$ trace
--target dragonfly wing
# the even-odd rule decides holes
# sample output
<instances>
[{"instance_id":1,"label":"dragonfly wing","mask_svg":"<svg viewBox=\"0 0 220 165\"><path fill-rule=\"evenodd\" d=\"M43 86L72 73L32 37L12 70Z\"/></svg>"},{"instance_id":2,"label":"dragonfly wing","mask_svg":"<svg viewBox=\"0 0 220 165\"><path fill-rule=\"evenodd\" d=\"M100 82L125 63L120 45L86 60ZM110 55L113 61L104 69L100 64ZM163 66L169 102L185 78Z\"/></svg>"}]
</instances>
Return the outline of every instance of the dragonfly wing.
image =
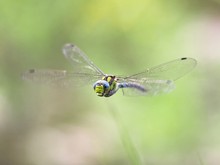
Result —
<instances>
[{"instance_id":1,"label":"dragonfly wing","mask_svg":"<svg viewBox=\"0 0 220 165\"><path fill-rule=\"evenodd\" d=\"M87 56L82 50L75 45L70 43L66 44L65 44L62 50L64 55L66 59L72 63L73 67L73 71L74 73L78 73L95 74L99 74L104 75L104 73L96 66L94 64Z\"/></svg>"},{"instance_id":2,"label":"dragonfly wing","mask_svg":"<svg viewBox=\"0 0 220 165\"><path fill-rule=\"evenodd\" d=\"M78 86L78 87L94 83L98 78L99 80L102 75L95 75L83 73L72 73L68 72L65 70L59 70L41 69L30 69L22 74L22 78L25 80L34 82L40 84L44 84L52 86L64 87L68 87L73 86L73 87Z\"/></svg>"},{"instance_id":3,"label":"dragonfly wing","mask_svg":"<svg viewBox=\"0 0 220 165\"><path fill-rule=\"evenodd\" d=\"M122 88L123 95L128 96L152 96L167 93L171 92L175 87L174 82L169 80L150 79L145 79L143 78L138 80L134 79L129 79L129 82L128 80L127 84L131 84L130 87L126 88Z\"/></svg>"},{"instance_id":4,"label":"dragonfly wing","mask_svg":"<svg viewBox=\"0 0 220 165\"><path fill-rule=\"evenodd\" d=\"M125 82L129 84L130 83L136 84L137 85L136 89L133 84L133 87L126 88L123 88L123 93L126 95L131 95L129 96L138 95L156 95L164 93L168 93L174 89L175 88L174 81L183 76L192 70L196 65L196 60L192 58L188 58L184 57L184 58L177 59L157 66L151 68L139 73L124 78L122 77L118 79L123 83ZM143 87L145 90L139 90ZM139 84L140 88L137 88Z\"/></svg>"},{"instance_id":5,"label":"dragonfly wing","mask_svg":"<svg viewBox=\"0 0 220 165\"><path fill-rule=\"evenodd\" d=\"M177 59L160 65L153 67L137 74L127 77L128 78L139 79L144 77L147 78L151 78L165 80L170 80L174 81L180 78L189 72L196 66L197 62L195 59L191 58L184 57L184 58Z\"/></svg>"}]
</instances>

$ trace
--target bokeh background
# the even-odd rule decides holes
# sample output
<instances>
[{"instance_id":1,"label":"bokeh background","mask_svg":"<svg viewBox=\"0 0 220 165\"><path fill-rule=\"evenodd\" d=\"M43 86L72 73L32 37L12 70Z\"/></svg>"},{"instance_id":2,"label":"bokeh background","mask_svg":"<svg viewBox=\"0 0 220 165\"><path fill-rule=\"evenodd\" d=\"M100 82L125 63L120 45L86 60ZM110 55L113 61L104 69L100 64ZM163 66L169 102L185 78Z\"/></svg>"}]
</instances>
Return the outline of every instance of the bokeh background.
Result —
<instances>
[{"instance_id":1,"label":"bokeh background","mask_svg":"<svg viewBox=\"0 0 220 165\"><path fill-rule=\"evenodd\" d=\"M91 0L52 0L40 1L34 0L28 1L0 0L0 165L114 165L118 164L169 165L220 165L220 86L220 0L172 0L168 1L158 0L109 0L105 1ZM186 56L197 59L198 65L191 73L176 81L176 90L169 94L155 97L124 97L120 91L115 95L109 98L99 98L93 91L92 86L65 89L51 88L47 86L27 83L20 78L21 73L30 68L66 69L71 71L71 66L64 58L61 52L62 45L69 42L73 42L86 52L90 59L106 73L129 75L167 61Z\"/></svg>"}]
</instances>

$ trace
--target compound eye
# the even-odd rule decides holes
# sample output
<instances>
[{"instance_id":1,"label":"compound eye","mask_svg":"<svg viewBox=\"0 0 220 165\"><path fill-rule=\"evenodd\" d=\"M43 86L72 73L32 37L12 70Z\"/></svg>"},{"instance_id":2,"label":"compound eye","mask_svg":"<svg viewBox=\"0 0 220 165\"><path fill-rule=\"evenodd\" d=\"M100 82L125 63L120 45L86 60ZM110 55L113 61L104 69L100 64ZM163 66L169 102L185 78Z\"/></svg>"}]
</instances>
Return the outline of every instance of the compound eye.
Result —
<instances>
[{"instance_id":1,"label":"compound eye","mask_svg":"<svg viewBox=\"0 0 220 165\"><path fill-rule=\"evenodd\" d=\"M107 81L103 81L102 83L105 89L108 88L109 88L109 83Z\"/></svg>"}]
</instances>

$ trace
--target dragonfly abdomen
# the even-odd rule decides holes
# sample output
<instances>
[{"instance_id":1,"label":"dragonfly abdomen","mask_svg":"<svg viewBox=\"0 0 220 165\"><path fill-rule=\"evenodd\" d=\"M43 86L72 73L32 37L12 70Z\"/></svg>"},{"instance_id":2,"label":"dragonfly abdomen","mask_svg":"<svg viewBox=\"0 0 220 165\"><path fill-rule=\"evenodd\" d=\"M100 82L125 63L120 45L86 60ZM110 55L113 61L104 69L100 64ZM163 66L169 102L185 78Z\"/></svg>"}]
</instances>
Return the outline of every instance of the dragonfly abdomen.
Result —
<instances>
[{"instance_id":1,"label":"dragonfly abdomen","mask_svg":"<svg viewBox=\"0 0 220 165\"><path fill-rule=\"evenodd\" d=\"M121 83L117 86L120 88L134 88L142 92L147 92L147 89L143 86L139 84L131 82L127 83L128 82L124 83Z\"/></svg>"}]
</instances>

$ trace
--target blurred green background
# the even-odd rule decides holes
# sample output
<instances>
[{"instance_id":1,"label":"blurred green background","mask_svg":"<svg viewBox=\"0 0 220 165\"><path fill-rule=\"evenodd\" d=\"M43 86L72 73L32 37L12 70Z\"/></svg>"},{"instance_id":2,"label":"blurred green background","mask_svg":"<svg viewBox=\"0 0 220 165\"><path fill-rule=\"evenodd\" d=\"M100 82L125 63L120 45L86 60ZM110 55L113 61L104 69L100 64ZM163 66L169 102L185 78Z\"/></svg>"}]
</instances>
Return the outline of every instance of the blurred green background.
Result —
<instances>
[{"instance_id":1,"label":"blurred green background","mask_svg":"<svg viewBox=\"0 0 220 165\"><path fill-rule=\"evenodd\" d=\"M151 165L215 165L220 164L220 104L219 100L220 96L220 1L216 0L172 0L168 1L158 0L109 0L105 1L91 0L68 0L26 1L0 0L0 165L88 165L138 164ZM71 65L65 60L61 52L62 45L69 42L73 42L86 52L90 59L106 73L129 75L167 61L186 56L198 59L198 65L193 71L176 82L176 90L169 94L155 97L124 97L120 91L115 95L109 98L98 98L90 86L83 88L58 89L29 83L22 81L20 75L26 70L32 68L71 69Z\"/></svg>"}]
</instances>

